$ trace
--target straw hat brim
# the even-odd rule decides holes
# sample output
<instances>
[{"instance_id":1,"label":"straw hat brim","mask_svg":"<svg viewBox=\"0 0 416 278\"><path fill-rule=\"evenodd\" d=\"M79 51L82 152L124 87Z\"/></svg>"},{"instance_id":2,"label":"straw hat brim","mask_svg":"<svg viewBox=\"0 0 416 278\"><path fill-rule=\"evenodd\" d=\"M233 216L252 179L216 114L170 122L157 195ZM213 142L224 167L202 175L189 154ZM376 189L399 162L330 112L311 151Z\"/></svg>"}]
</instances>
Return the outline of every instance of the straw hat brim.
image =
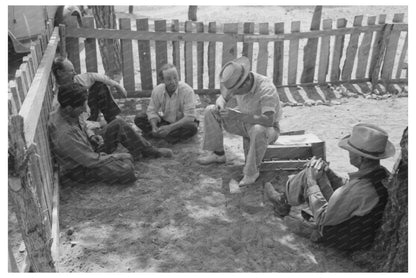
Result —
<instances>
[{"instance_id":1,"label":"straw hat brim","mask_svg":"<svg viewBox=\"0 0 416 278\"><path fill-rule=\"evenodd\" d=\"M348 145L348 141L351 136L352 135L347 135L347 136L340 140L338 144L339 147L351 152L367 158L375 159L379 160L380 159L384 159L393 156L395 153L395 148L393 144L388 140L386 144L385 151L382 153L378 155L374 155L363 152L355 148L349 144Z\"/></svg>"},{"instance_id":2,"label":"straw hat brim","mask_svg":"<svg viewBox=\"0 0 416 278\"><path fill-rule=\"evenodd\" d=\"M236 89L242 85L240 84L243 84L247 77L250 71L250 62L248 58L244 56L242 56L237 59L226 63L223 67L220 74L220 80L222 75L223 70L228 64L232 63L236 63L242 65L244 69L244 73L243 75L237 83L230 89L224 88L224 89L228 91L232 91Z\"/></svg>"}]
</instances>

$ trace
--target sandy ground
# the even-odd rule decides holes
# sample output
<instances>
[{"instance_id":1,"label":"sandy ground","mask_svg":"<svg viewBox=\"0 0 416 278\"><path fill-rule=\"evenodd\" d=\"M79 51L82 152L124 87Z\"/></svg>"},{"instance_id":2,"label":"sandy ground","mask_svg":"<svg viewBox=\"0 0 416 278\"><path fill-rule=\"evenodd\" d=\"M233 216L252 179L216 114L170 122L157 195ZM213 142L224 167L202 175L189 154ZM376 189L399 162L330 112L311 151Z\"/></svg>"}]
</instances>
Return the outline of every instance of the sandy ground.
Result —
<instances>
[{"instance_id":1,"label":"sandy ground","mask_svg":"<svg viewBox=\"0 0 416 278\"><path fill-rule=\"evenodd\" d=\"M194 161L201 151L202 126L197 136L189 141L173 146L154 141L155 145L171 147L175 153L173 159L152 159L136 162L136 168L139 178L134 184L109 186L105 184L84 185L73 183L61 184L60 201L60 250L59 271L64 272L233 272L343 272L366 271L351 260L351 254L340 252L310 242L305 232L290 225L284 220L274 215L271 205L263 196L263 181L270 181L279 189L287 178L287 172L263 173L255 184L236 193L230 193L229 184L231 179L240 179L244 161L241 138L226 133L225 142L228 162L224 165L200 166ZM302 107L285 106L281 126L283 131L303 129L316 135L326 142L327 158L333 169L344 172L355 170L348 164L348 153L336 147L338 140L346 135L354 124L360 122L370 122L381 126L389 132L391 141L398 147L402 133L408 122L408 99L394 97L383 100L359 98L341 99L341 105ZM313 7L277 7L261 10L257 7L247 7L240 13L241 21L233 6L215 11L216 22L238 22L246 21L263 22L266 15L270 22L302 20L302 29L310 23ZM393 13L406 11L403 7L376 6L365 9L354 7L336 7L324 9L323 18L335 18L348 17L351 24L354 14L376 15L387 12L390 19ZM187 7L159 8L149 7L134 8L136 16L185 20ZM9 203L9 237L19 265L23 254L18 251L21 239L15 217ZM128 122L139 107L143 108L145 101L127 100L124 104L124 115ZM213 21L214 13L204 7L198 9L198 19L205 22ZM395 157L382 162L390 170L395 161ZM295 209L290 216L297 217L300 210ZM203 105L197 110L202 121ZM128 7L118 7L119 12L126 12Z\"/></svg>"}]
</instances>

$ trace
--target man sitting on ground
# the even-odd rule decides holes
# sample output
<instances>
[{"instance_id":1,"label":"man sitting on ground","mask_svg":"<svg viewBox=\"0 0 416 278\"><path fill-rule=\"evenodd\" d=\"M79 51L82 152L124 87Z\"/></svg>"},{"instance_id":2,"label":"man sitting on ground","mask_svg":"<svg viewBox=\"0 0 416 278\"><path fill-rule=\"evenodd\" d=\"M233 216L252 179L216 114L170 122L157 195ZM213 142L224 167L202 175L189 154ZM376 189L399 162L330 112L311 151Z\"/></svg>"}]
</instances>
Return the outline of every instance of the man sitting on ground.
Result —
<instances>
[{"instance_id":1,"label":"man sitting on ground","mask_svg":"<svg viewBox=\"0 0 416 278\"><path fill-rule=\"evenodd\" d=\"M296 206L307 202L311 211L318 230L313 233L312 239L324 242L330 246L342 249L352 249L367 248L371 246L377 230L381 224L384 209L387 202L388 193L385 184L390 173L380 165L380 160L393 156L395 152L393 144L389 141L387 132L375 125L361 123L354 126L351 134L341 140L338 145L349 152L350 163L358 168L358 172L350 173L348 177L339 176L329 168L327 163L321 159L312 159L300 173L290 177L286 185L285 193L276 192L270 182L265 184L266 194L274 204L276 212L282 217L289 214L291 206Z\"/></svg>"},{"instance_id":2,"label":"man sitting on ground","mask_svg":"<svg viewBox=\"0 0 416 278\"><path fill-rule=\"evenodd\" d=\"M152 92L150 102L146 112L143 112L135 117L135 124L142 130L145 137L150 137L163 138L169 143L174 144L180 141L185 140L195 135L198 130L199 121L196 120L195 107L195 94L192 88L187 84L179 80L177 70L175 66L171 64L164 64L158 75L162 83L155 87Z\"/></svg>"},{"instance_id":3,"label":"man sitting on ground","mask_svg":"<svg viewBox=\"0 0 416 278\"><path fill-rule=\"evenodd\" d=\"M224 163L226 159L224 150L223 139L223 132L222 128L231 133L239 135L243 137L243 145L245 157L244 176L239 184L240 186L247 185L254 183L259 176L259 166L267 149L267 145L273 142L277 139L280 132L279 127L279 121L282 113L280 105L280 101L278 93L272 81L268 78L259 74L250 71L250 62L245 56L227 63L223 67L220 73L220 77L222 93L218 98L215 105L207 106L204 113L204 126L203 149L211 152L208 155L200 157L197 161L201 164L220 163ZM230 101L234 95L238 106L234 109L226 108L226 104Z\"/></svg>"},{"instance_id":4,"label":"man sitting on ground","mask_svg":"<svg viewBox=\"0 0 416 278\"><path fill-rule=\"evenodd\" d=\"M127 98L127 92L119 83L102 74L90 72L80 74L76 74L73 64L69 60L61 56L59 56L54 59L52 66L52 71L55 77L58 87L74 83L78 83L88 88L88 105L90 109L89 121L97 121L99 113L102 113L106 122L109 123L116 118L116 117L121 111L119 107L114 100L109 87L114 87Z\"/></svg>"},{"instance_id":5,"label":"man sitting on ground","mask_svg":"<svg viewBox=\"0 0 416 278\"><path fill-rule=\"evenodd\" d=\"M112 121L103 128L102 135L97 134L86 128L85 122L80 120L79 116L88 109L87 104L87 88L79 84L75 83L59 87L58 98L60 106L50 114L48 125L48 129L53 151L64 175L70 179L84 183L96 181L101 181L109 183L127 183L135 180L133 160L139 160L142 156L156 158L161 156L168 157L172 156L172 150L163 148L157 149L137 133L123 120L119 118ZM116 149L120 142L130 153L113 153Z\"/></svg>"}]
</instances>

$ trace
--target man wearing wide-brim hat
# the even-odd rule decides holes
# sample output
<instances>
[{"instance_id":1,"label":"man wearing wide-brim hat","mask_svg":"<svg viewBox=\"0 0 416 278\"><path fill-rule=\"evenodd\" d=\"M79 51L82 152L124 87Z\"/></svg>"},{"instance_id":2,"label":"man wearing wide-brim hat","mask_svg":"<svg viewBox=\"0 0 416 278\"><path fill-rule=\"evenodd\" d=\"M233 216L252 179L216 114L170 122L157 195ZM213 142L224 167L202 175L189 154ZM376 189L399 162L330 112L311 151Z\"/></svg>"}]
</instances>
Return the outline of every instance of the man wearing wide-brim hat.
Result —
<instances>
[{"instance_id":1,"label":"man wearing wide-brim hat","mask_svg":"<svg viewBox=\"0 0 416 278\"><path fill-rule=\"evenodd\" d=\"M244 176L238 185L242 186L254 183L259 176L259 166L267 149L267 145L275 141L279 134L279 122L281 115L281 109L279 95L271 79L256 73L250 71L250 63L247 57L243 56L224 65L220 73L221 90L221 94L218 98L215 105L207 106L204 113L204 126L203 149L209 151L208 155L202 156L197 160L200 164L223 163L226 161L223 140L223 128L230 133L239 135L243 137L243 145L245 157L245 165L243 170ZM238 107L230 108L225 106L234 97Z\"/></svg>"},{"instance_id":2,"label":"man wearing wide-brim hat","mask_svg":"<svg viewBox=\"0 0 416 278\"><path fill-rule=\"evenodd\" d=\"M317 229L314 233L314 238L336 248L343 249L358 249L370 247L374 239L377 230L381 224L383 212L387 201L388 194L385 184L390 173L380 165L380 160L393 156L396 152L393 144L389 141L387 132L377 126L370 124L361 123L354 126L351 134L340 140L339 146L349 152L349 159L351 164L358 168L358 172L350 173L345 178L330 169L325 161L313 158L301 172L289 178L284 193L277 193L270 182L265 184L266 193L274 205L276 213L283 217L289 214L291 206L296 206L307 202Z\"/></svg>"}]
</instances>

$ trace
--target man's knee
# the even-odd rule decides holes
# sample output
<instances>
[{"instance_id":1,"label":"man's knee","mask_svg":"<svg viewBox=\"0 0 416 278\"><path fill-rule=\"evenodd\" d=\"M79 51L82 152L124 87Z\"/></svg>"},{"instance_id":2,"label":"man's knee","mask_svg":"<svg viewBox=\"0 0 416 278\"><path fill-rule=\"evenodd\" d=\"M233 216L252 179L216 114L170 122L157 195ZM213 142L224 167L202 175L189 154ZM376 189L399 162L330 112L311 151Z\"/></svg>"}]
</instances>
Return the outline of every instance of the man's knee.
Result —
<instances>
[{"instance_id":1,"label":"man's knee","mask_svg":"<svg viewBox=\"0 0 416 278\"><path fill-rule=\"evenodd\" d=\"M250 128L249 133L250 137L253 138L260 136L266 136L266 134L267 128L261 125L257 124L255 124Z\"/></svg>"},{"instance_id":2,"label":"man's knee","mask_svg":"<svg viewBox=\"0 0 416 278\"><path fill-rule=\"evenodd\" d=\"M216 105L210 105L206 107L204 111L204 114L205 116L214 114L215 113L218 111L218 107L217 109Z\"/></svg>"}]
</instances>

